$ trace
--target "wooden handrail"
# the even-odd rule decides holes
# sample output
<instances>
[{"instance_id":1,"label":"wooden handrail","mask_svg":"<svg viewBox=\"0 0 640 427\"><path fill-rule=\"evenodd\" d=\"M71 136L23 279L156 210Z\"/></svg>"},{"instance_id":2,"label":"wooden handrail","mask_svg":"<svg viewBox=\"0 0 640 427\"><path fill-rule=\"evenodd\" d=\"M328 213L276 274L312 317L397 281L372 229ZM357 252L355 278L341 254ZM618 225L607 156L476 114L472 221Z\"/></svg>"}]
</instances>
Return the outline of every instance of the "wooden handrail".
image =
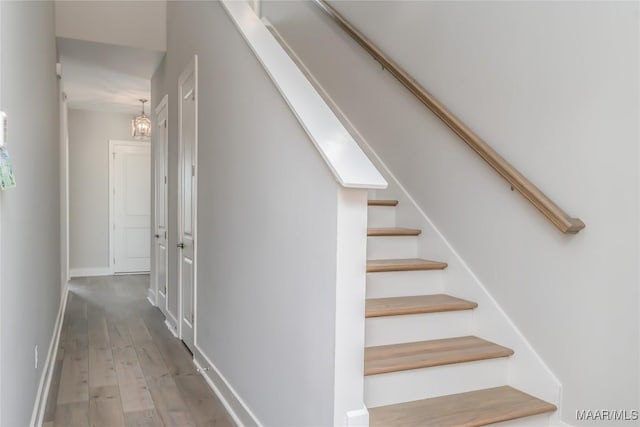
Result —
<instances>
[{"instance_id":1,"label":"wooden handrail","mask_svg":"<svg viewBox=\"0 0 640 427\"><path fill-rule=\"evenodd\" d=\"M325 0L314 0L315 4L328 15L372 56L401 83L410 91L428 108L437 116L510 184L512 188L518 191L528 200L562 232L575 234L585 227L585 223L578 218L571 217L557 205L482 139L455 116L441 103L396 63L386 55L355 27L339 13Z\"/></svg>"}]
</instances>

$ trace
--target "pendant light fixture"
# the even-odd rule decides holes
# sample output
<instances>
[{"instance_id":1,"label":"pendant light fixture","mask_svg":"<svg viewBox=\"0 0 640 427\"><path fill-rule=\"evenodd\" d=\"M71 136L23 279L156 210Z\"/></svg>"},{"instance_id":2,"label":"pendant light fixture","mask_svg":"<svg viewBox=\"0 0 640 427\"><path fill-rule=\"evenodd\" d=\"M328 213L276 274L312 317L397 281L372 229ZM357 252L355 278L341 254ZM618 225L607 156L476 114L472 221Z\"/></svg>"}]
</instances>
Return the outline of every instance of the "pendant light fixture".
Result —
<instances>
[{"instance_id":1,"label":"pendant light fixture","mask_svg":"<svg viewBox=\"0 0 640 427\"><path fill-rule=\"evenodd\" d=\"M151 131L151 122L148 116L145 115L144 104L149 100L143 99L138 99L142 104L142 111L141 115L135 117L132 121L132 134L134 138L140 139L149 138Z\"/></svg>"}]
</instances>

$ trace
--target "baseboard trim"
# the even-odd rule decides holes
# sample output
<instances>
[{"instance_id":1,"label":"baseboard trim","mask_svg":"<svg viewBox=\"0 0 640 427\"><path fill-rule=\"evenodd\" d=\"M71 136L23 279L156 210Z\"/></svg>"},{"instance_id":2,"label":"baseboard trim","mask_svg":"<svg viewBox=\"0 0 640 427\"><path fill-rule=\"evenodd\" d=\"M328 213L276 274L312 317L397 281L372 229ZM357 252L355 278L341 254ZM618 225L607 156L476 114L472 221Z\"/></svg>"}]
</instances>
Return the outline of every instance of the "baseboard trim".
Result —
<instances>
[{"instance_id":1,"label":"baseboard trim","mask_svg":"<svg viewBox=\"0 0 640 427\"><path fill-rule=\"evenodd\" d=\"M238 426L243 427L247 426L258 427L262 425L237 393L230 385L214 364L204 354L201 350L197 349L197 353L204 359L208 367L202 367L195 356L193 361L199 372L203 377L208 385L220 400L227 411L233 420Z\"/></svg>"},{"instance_id":2,"label":"baseboard trim","mask_svg":"<svg viewBox=\"0 0 640 427\"><path fill-rule=\"evenodd\" d=\"M107 276L112 275L110 268L106 267L100 268L78 268L70 269L69 274L71 278L82 277L86 277Z\"/></svg>"},{"instance_id":3,"label":"baseboard trim","mask_svg":"<svg viewBox=\"0 0 640 427\"><path fill-rule=\"evenodd\" d=\"M69 285L67 282L64 287L62 294L58 313L46 359L42 373L34 406L30 423L30 427L41 427L48 397L58 350L61 333L68 295Z\"/></svg>"},{"instance_id":4,"label":"baseboard trim","mask_svg":"<svg viewBox=\"0 0 640 427\"><path fill-rule=\"evenodd\" d=\"M117 276L134 275L150 275L150 271L132 271L130 272L113 272L112 274Z\"/></svg>"},{"instance_id":5,"label":"baseboard trim","mask_svg":"<svg viewBox=\"0 0 640 427\"><path fill-rule=\"evenodd\" d=\"M169 319L165 319L165 322L164 322L167 328L172 334L175 338L179 338L176 328L167 320Z\"/></svg>"},{"instance_id":6,"label":"baseboard trim","mask_svg":"<svg viewBox=\"0 0 640 427\"><path fill-rule=\"evenodd\" d=\"M362 409L347 412L346 417L347 418L346 423L347 427L369 427L369 413L367 408L364 405Z\"/></svg>"},{"instance_id":7,"label":"baseboard trim","mask_svg":"<svg viewBox=\"0 0 640 427\"><path fill-rule=\"evenodd\" d=\"M152 306L156 307L157 305L157 296L155 291L154 291L150 288L148 288L148 292L147 299L150 303Z\"/></svg>"}]
</instances>

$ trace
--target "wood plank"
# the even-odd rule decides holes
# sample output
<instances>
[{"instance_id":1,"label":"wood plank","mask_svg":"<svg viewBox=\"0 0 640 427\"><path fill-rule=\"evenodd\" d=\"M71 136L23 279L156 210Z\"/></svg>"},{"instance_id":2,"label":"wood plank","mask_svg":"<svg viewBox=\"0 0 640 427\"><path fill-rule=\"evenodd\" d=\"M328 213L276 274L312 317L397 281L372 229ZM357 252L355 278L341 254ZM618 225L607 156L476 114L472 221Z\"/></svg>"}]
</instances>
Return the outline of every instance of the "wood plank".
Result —
<instances>
[{"instance_id":1,"label":"wood plank","mask_svg":"<svg viewBox=\"0 0 640 427\"><path fill-rule=\"evenodd\" d=\"M89 424L89 407L88 402L78 402L63 404L57 406L55 415L54 426L59 427L87 427Z\"/></svg>"},{"instance_id":2,"label":"wood plank","mask_svg":"<svg viewBox=\"0 0 640 427\"><path fill-rule=\"evenodd\" d=\"M172 376L166 376L155 379L151 379L149 387L157 411L166 426L171 426L192 427L196 426L194 419L177 386Z\"/></svg>"},{"instance_id":3,"label":"wood plank","mask_svg":"<svg viewBox=\"0 0 640 427\"><path fill-rule=\"evenodd\" d=\"M477 307L477 303L442 294L430 295L367 299L366 304L366 312L365 316L368 318L386 316L403 315L442 312L474 309Z\"/></svg>"},{"instance_id":4,"label":"wood plank","mask_svg":"<svg viewBox=\"0 0 640 427\"><path fill-rule=\"evenodd\" d=\"M143 320L140 317L136 316L133 318L129 319L128 324L130 336L134 343L137 342L143 342L150 341L152 338Z\"/></svg>"},{"instance_id":5,"label":"wood plank","mask_svg":"<svg viewBox=\"0 0 640 427\"><path fill-rule=\"evenodd\" d=\"M88 348L88 326L86 306L86 302L78 295L73 291L69 291L69 305L64 317L64 348L69 352L73 352L76 350Z\"/></svg>"},{"instance_id":6,"label":"wood plank","mask_svg":"<svg viewBox=\"0 0 640 427\"><path fill-rule=\"evenodd\" d=\"M120 392L124 412L132 412L150 409L154 409L154 404L149 391L148 386L139 363L135 349L131 346L114 349L113 353Z\"/></svg>"},{"instance_id":7,"label":"wood plank","mask_svg":"<svg viewBox=\"0 0 640 427\"><path fill-rule=\"evenodd\" d=\"M94 308L88 312L89 361L89 388L117 385L117 379L110 342L107 321L105 315L104 310Z\"/></svg>"},{"instance_id":8,"label":"wood plank","mask_svg":"<svg viewBox=\"0 0 640 427\"><path fill-rule=\"evenodd\" d=\"M81 346L77 346L77 341L73 340L74 345L67 347L63 361L57 400L58 405L77 402L88 402L89 398L88 375L88 351Z\"/></svg>"},{"instance_id":9,"label":"wood plank","mask_svg":"<svg viewBox=\"0 0 640 427\"><path fill-rule=\"evenodd\" d=\"M74 280L63 322L59 349L44 419L48 426L152 426L174 425L187 426L227 426L233 424L224 407L196 371L191 355L179 340L175 339L166 328L162 314L146 301L148 281L136 276L119 276L106 278ZM170 375L179 375L178 380ZM85 391L78 392L78 386Z\"/></svg>"},{"instance_id":10,"label":"wood plank","mask_svg":"<svg viewBox=\"0 0 640 427\"><path fill-rule=\"evenodd\" d=\"M375 260L367 260L367 273L382 272L405 271L437 270L441 270L447 268L447 263L421 259L379 259Z\"/></svg>"},{"instance_id":11,"label":"wood plank","mask_svg":"<svg viewBox=\"0 0 640 427\"><path fill-rule=\"evenodd\" d=\"M194 420L198 426L231 427L235 425L229 416L226 410L218 398L213 394L203 378L198 375L185 375L173 377L176 383L189 408Z\"/></svg>"},{"instance_id":12,"label":"wood plank","mask_svg":"<svg viewBox=\"0 0 640 427\"><path fill-rule=\"evenodd\" d=\"M136 351L140 365L146 378L158 378L164 376L170 375L170 373L159 350L153 341L144 341L136 343L134 347Z\"/></svg>"},{"instance_id":13,"label":"wood plank","mask_svg":"<svg viewBox=\"0 0 640 427\"><path fill-rule=\"evenodd\" d=\"M393 207L398 205L398 201L396 200L368 200L368 206L376 206L389 207Z\"/></svg>"},{"instance_id":14,"label":"wood plank","mask_svg":"<svg viewBox=\"0 0 640 427\"><path fill-rule=\"evenodd\" d=\"M152 309L142 311L139 313L144 322L147 329L152 336L153 339L155 339L153 332L159 333L166 331L168 332L166 325L164 324L165 320L164 316L160 310L154 307L150 308ZM170 332L168 335L162 334L162 336L173 337L173 336Z\"/></svg>"},{"instance_id":15,"label":"wood plank","mask_svg":"<svg viewBox=\"0 0 640 427\"><path fill-rule=\"evenodd\" d=\"M96 310L92 310L88 312L88 333L89 345L100 346L107 346L109 343L109 337L105 315L103 310L98 309Z\"/></svg>"},{"instance_id":16,"label":"wood plank","mask_svg":"<svg viewBox=\"0 0 640 427\"><path fill-rule=\"evenodd\" d=\"M90 426L95 427L120 427L124 426L124 419L120 395L118 386L105 386L92 388L90 393L89 414Z\"/></svg>"},{"instance_id":17,"label":"wood plank","mask_svg":"<svg viewBox=\"0 0 640 427\"><path fill-rule=\"evenodd\" d=\"M61 378L64 350L59 348L52 374L52 376L46 403L45 410L43 417L43 422L53 422L55 418L56 407L59 387Z\"/></svg>"},{"instance_id":18,"label":"wood plank","mask_svg":"<svg viewBox=\"0 0 640 427\"><path fill-rule=\"evenodd\" d=\"M512 356L513 350L473 336L461 337L379 346L365 348L365 375L371 375L451 364Z\"/></svg>"},{"instance_id":19,"label":"wood plank","mask_svg":"<svg viewBox=\"0 0 640 427\"><path fill-rule=\"evenodd\" d=\"M112 349L118 348L122 348L132 346L133 342L130 335L128 326L126 321L108 320L108 331L111 345Z\"/></svg>"},{"instance_id":20,"label":"wood plank","mask_svg":"<svg viewBox=\"0 0 640 427\"><path fill-rule=\"evenodd\" d=\"M124 414L125 422L125 427L161 427L165 426L156 410L145 410L141 411L126 413Z\"/></svg>"},{"instance_id":21,"label":"wood plank","mask_svg":"<svg viewBox=\"0 0 640 427\"><path fill-rule=\"evenodd\" d=\"M86 319L86 303L84 299L78 294L76 289L69 289L65 317L76 319ZM66 325L69 326L69 324Z\"/></svg>"},{"instance_id":22,"label":"wood plank","mask_svg":"<svg viewBox=\"0 0 640 427\"><path fill-rule=\"evenodd\" d=\"M89 388L97 387L117 385L118 381L115 368L115 364L113 358L112 350L108 342L98 346L90 345L89 348Z\"/></svg>"},{"instance_id":23,"label":"wood plank","mask_svg":"<svg viewBox=\"0 0 640 427\"><path fill-rule=\"evenodd\" d=\"M154 341L171 375L198 375L195 367L193 363L193 356L188 352L183 344L179 340L175 339L171 333L167 330L166 326L162 325L163 330L153 330L151 333Z\"/></svg>"},{"instance_id":24,"label":"wood plank","mask_svg":"<svg viewBox=\"0 0 640 427\"><path fill-rule=\"evenodd\" d=\"M367 232L367 236L372 237L385 237L408 236L417 236L421 234L421 230L417 229L407 228L400 228L392 227L390 228L368 228Z\"/></svg>"},{"instance_id":25,"label":"wood plank","mask_svg":"<svg viewBox=\"0 0 640 427\"><path fill-rule=\"evenodd\" d=\"M557 409L554 405L507 386L499 387L440 397L374 408L369 408L370 422L371 427L392 427L396 426L411 427L452 427L456 426L475 427L536 415L552 412Z\"/></svg>"}]
</instances>

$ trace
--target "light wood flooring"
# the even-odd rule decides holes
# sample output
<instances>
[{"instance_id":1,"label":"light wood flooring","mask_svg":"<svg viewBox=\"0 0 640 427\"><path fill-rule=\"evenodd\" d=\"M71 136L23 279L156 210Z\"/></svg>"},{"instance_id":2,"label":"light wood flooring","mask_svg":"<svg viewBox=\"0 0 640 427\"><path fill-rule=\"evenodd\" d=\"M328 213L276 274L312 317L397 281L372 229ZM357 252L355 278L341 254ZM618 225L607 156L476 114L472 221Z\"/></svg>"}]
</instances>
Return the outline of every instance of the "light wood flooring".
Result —
<instances>
[{"instance_id":1,"label":"light wood flooring","mask_svg":"<svg viewBox=\"0 0 640 427\"><path fill-rule=\"evenodd\" d=\"M149 275L132 275L74 279L71 283L58 352L44 418L44 427L62 426L66 427L85 426L107 427L130 426L235 426L224 407L195 369L191 355L181 342L170 333L164 324L164 316L146 300Z\"/></svg>"}]
</instances>

